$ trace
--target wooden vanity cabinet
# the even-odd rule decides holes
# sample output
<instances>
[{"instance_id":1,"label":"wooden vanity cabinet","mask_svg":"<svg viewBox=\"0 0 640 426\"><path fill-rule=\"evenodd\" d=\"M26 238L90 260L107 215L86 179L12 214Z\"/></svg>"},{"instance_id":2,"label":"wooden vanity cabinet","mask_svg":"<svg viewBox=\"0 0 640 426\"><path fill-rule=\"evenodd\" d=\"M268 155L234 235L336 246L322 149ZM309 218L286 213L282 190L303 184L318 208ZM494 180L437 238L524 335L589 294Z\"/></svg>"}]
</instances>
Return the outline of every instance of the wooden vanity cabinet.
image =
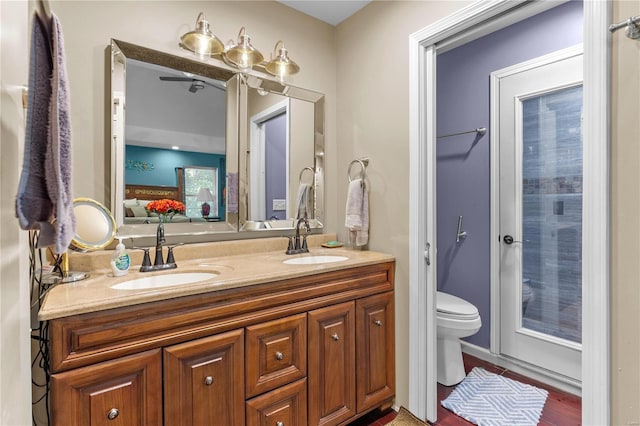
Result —
<instances>
[{"instance_id":1,"label":"wooden vanity cabinet","mask_svg":"<svg viewBox=\"0 0 640 426\"><path fill-rule=\"evenodd\" d=\"M52 424L63 426L125 426L138 425L159 426L163 425L162 406L162 363L160 350L156 349L133 355L52 375L51 384Z\"/></svg>"},{"instance_id":2,"label":"wooden vanity cabinet","mask_svg":"<svg viewBox=\"0 0 640 426\"><path fill-rule=\"evenodd\" d=\"M357 394L357 411L362 412L377 407L383 402L391 399L395 394L395 350L394 303L393 292L388 292L356 300L356 334Z\"/></svg>"},{"instance_id":3,"label":"wooden vanity cabinet","mask_svg":"<svg viewBox=\"0 0 640 426\"><path fill-rule=\"evenodd\" d=\"M164 426L215 425L244 425L244 330L236 330L164 348L163 352L164 368Z\"/></svg>"},{"instance_id":4,"label":"wooden vanity cabinet","mask_svg":"<svg viewBox=\"0 0 640 426\"><path fill-rule=\"evenodd\" d=\"M390 407L394 395L395 383L393 286L395 263L389 261L235 288L54 319L49 322L52 375L51 409L54 426L81 426L228 425L292 426L315 425L345 425L377 407Z\"/></svg>"},{"instance_id":5,"label":"wooden vanity cabinet","mask_svg":"<svg viewBox=\"0 0 640 426\"><path fill-rule=\"evenodd\" d=\"M308 313L309 331L308 375L309 387L308 415L310 425L336 425L356 415L355 389L355 306L353 301L315 310Z\"/></svg>"}]
</instances>

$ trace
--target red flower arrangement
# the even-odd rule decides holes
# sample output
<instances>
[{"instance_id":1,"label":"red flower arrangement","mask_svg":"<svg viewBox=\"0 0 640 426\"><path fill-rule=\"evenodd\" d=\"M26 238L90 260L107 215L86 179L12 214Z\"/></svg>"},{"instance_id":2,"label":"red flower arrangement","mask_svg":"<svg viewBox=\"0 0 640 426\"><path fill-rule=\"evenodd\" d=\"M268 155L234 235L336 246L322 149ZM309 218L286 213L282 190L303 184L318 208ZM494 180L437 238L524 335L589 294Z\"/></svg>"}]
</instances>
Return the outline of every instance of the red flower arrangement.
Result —
<instances>
[{"instance_id":1,"label":"red flower arrangement","mask_svg":"<svg viewBox=\"0 0 640 426\"><path fill-rule=\"evenodd\" d=\"M175 200L165 199L158 200L154 200L148 203L145 208L149 212L158 214L162 222L169 220L177 213L184 213L186 209L184 203Z\"/></svg>"}]
</instances>

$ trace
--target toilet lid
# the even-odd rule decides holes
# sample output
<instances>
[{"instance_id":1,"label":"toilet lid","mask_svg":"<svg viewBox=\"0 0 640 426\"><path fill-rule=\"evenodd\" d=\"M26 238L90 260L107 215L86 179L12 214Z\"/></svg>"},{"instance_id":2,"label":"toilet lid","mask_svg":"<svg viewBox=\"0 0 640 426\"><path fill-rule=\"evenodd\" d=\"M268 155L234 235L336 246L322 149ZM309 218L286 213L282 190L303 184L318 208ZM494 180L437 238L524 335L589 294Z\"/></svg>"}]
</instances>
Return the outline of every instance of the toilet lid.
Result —
<instances>
[{"instance_id":1,"label":"toilet lid","mask_svg":"<svg viewBox=\"0 0 640 426\"><path fill-rule=\"evenodd\" d=\"M443 313L461 316L478 316L478 309L472 304L465 300L450 294L437 291L437 311Z\"/></svg>"}]
</instances>

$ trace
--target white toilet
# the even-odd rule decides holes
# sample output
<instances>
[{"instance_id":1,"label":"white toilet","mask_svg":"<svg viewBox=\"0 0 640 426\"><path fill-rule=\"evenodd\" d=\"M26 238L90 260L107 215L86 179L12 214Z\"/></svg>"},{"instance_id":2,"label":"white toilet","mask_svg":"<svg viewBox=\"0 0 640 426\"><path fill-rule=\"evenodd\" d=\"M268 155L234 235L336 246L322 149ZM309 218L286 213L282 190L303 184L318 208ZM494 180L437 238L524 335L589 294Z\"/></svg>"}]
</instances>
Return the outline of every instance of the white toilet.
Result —
<instances>
[{"instance_id":1,"label":"white toilet","mask_svg":"<svg viewBox=\"0 0 640 426\"><path fill-rule=\"evenodd\" d=\"M437 380L440 384L451 386L459 383L466 376L463 363L460 338L470 336L476 333L481 327L481 319L477 308L467 301L455 296L437 291Z\"/></svg>"}]
</instances>

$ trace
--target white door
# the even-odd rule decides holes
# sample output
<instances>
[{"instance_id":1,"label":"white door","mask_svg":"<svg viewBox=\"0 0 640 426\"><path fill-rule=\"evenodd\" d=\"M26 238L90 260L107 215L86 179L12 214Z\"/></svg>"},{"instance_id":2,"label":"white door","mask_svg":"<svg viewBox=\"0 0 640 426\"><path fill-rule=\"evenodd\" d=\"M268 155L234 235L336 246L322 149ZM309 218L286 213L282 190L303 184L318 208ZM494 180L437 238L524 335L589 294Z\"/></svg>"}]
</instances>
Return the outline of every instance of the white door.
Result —
<instances>
[{"instance_id":1,"label":"white door","mask_svg":"<svg viewBox=\"0 0 640 426\"><path fill-rule=\"evenodd\" d=\"M492 114L497 114L497 134L500 159L499 163L500 319L500 352L504 355L577 380L581 379L582 251L582 61L581 49L569 49L493 73L492 78Z\"/></svg>"}]
</instances>

